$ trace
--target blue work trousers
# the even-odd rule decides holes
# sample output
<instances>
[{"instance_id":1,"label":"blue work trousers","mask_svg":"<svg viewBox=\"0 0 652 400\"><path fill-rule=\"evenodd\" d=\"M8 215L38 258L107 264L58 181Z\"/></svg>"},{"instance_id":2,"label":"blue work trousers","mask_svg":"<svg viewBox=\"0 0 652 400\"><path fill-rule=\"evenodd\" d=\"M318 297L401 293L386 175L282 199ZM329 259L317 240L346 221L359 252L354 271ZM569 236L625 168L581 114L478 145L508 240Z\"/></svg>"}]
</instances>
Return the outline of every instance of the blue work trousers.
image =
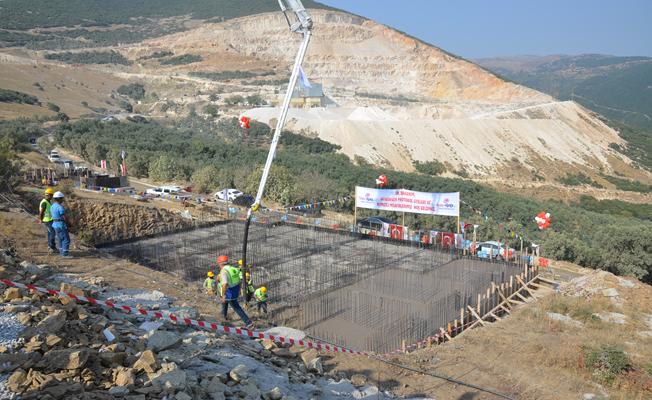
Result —
<instances>
[{"instance_id":1,"label":"blue work trousers","mask_svg":"<svg viewBox=\"0 0 652 400\"><path fill-rule=\"evenodd\" d=\"M59 246L61 256L68 256L70 243L70 239L67 227L64 223L62 226L55 228L56 234L59 240Z\"/></svg>"},{"instance_id":2,"label":"blue work trousers","mask_svg":"<svg viewBox=\"0 0 652 400\"><path fill-rule=\"evenodd\" d=\"M54 228L53 227L53 223L54 222L51 221L47 222L43 222L43 224L46 228L47 232L48 247L53 250L55 251L57 250L56 243L56 233Z\"/></svg>"},{"instance_id":3,"label":"blue work trousers","mask_svg":"<svg viewBox=\"0 0 652 400\"><path fill-rule=\"evenodd\" d=\"M224 318L227 319L228 306L230 305L236 313L241 319L245 325L250 325L251 321L245 312L241 307L237 299L228 299L222 303L222 313Z\"/></svg>"}]
</instances>

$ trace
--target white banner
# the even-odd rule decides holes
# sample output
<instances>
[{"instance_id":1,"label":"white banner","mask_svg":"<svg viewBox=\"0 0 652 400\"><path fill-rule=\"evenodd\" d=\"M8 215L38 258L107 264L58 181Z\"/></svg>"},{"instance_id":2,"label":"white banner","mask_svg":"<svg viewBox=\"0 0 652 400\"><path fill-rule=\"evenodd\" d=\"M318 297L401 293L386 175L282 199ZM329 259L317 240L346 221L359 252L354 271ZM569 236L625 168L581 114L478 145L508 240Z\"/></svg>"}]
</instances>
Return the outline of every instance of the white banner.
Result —
<instances>
[{"instance_id":1,"label":"white banner","mask_svg":"<svg viewBox=\"0 0 652 400\"><path fill-rule=\"evenodd\" d=\"M460 203L459 198L459 192L447 193L434 193L420 192L403 189L377 189L361 187L356 187L356 207L371 209L425 214L451 216L459 216Z\"/></svg>"}]
</instances>

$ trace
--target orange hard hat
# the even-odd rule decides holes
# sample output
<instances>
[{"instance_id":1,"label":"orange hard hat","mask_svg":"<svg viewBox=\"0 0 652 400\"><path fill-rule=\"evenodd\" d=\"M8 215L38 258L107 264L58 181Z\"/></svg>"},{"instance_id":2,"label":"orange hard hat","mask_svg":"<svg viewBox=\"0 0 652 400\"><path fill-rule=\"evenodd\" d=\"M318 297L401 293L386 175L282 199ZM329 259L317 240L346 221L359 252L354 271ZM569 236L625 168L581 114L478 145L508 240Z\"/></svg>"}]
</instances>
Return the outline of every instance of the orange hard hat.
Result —
<instances>
[{"instance_id":1,"label":"orange hard hat","mask_svg":"<svg viewBox=\"0 0 652 400\"><path fill-rule=\"evenodd\" d=\"M221 255L217 257L217 263L225 263L229 261L229 260L228 256L224 255Z\"/></svg>"}]
</instances>

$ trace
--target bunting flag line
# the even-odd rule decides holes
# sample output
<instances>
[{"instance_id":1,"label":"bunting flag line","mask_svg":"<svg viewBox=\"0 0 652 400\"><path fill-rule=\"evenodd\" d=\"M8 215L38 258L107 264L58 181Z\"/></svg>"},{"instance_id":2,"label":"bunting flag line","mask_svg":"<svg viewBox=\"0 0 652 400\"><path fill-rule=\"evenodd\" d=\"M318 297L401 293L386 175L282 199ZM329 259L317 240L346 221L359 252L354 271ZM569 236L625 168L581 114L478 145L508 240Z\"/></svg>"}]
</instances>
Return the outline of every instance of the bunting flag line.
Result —
<instances>
[{"instance_id":1,"label":"bunting flag line","mask_svg":"<svg viewBox=\"0 0 652 400\"><path fill-rule=\"evenodd\" d=\"M318 206L325 205L332 205L344 202L352 199L352 196L346 196L340 198L318 202L307 203L288 207L284 207L284 210L289 211L302 210L306 210L318 208Z\"/></svg>"}]
</instances>

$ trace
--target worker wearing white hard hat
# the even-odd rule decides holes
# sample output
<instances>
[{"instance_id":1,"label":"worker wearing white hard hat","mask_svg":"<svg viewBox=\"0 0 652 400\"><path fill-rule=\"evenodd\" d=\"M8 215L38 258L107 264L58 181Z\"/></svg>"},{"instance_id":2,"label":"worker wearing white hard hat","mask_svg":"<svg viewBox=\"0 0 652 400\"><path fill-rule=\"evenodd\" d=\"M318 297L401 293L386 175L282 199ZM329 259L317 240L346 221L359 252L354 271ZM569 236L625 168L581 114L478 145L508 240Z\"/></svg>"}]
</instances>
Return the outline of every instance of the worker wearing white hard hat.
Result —
<instances>
[{"instance_id":1,"label":"worker wearing white hard hat","mask_svg":"<svg viewBox=\"0 0 652 400\"><path fill-rule=\"evenodd\" d=\"M68 216L66 214L66 210L62 204L65 196L62 192L58 191L53 194L53 203L50 209L50 212L52 220L52 225L56 233L56 235L59 241L60 256L67 258L72 258L69 254L70 238L68 230L70 223Z\"/></svg>"}]
</instances>

